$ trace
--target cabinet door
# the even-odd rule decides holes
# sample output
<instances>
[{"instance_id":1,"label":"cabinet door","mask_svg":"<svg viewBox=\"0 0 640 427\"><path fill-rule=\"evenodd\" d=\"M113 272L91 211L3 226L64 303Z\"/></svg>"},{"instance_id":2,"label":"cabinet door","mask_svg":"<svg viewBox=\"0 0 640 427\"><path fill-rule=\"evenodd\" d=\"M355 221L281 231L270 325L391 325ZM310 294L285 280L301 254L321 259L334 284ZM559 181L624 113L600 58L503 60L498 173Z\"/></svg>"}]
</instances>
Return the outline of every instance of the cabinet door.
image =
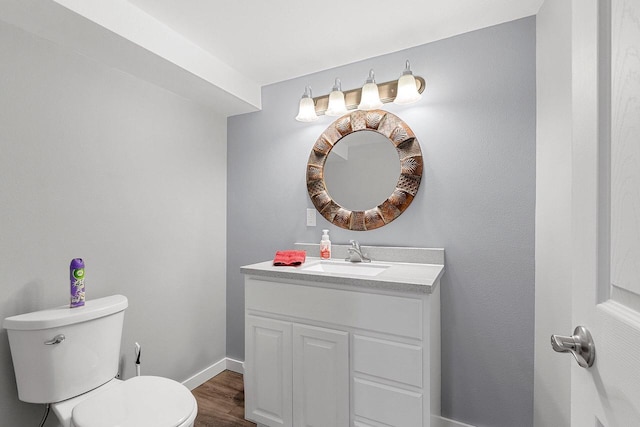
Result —
<instances>
[{"instance_id":1,"label":"cabinet door","mask_svg":"<svg viewBox=\"0 0 640 427\"><path fill-rule=\"evenodd\" d=\"M256 422L269 426L277 426L292 427L292 374L291 345L292 323L274 320L250 315L246 315L245 320L245 370L244 374L245 388L245 417Z\"/></svg>"},{"instance_id":2,"label":"cabinet door","mask_svg":"<svg viewBox=\"0 0 640 427\"><path fill-rule=\"evenodd\" d=\"M347 332L293 324L293 415L295 427L319 427L330 426L341 427L349 425L349 361L348 336Z\"/></svg>"}]
</instances>

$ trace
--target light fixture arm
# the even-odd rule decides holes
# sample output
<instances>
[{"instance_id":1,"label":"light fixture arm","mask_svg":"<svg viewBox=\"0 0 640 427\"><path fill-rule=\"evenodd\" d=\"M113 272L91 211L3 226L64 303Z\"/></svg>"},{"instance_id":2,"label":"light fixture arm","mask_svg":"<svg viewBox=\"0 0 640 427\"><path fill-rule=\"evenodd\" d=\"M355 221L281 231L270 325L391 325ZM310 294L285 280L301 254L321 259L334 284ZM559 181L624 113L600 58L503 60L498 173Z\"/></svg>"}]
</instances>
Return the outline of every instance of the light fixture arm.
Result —
<instances>
[{"instance_id":1,"label":"light fixture arm","mask_svg":"<svg viewBox=\"0 0 640 427\"><path fill-rule=\"evenodd\" d=\"M413 74L410 68L410 64L409 60L406 60L405 69L402 74L403 75Z\"/></svg>"},{"instance_id":2,"label":"light fixture arm","mask_svg":"<svg viewBox=\"0 0 640 427\"><path fill-rule=\"evenodd\" d=\"M370 69L369 73L368 78L367 78L365 83L375 83L375 74L373 69Z\"/></svg>"}]
</instances>

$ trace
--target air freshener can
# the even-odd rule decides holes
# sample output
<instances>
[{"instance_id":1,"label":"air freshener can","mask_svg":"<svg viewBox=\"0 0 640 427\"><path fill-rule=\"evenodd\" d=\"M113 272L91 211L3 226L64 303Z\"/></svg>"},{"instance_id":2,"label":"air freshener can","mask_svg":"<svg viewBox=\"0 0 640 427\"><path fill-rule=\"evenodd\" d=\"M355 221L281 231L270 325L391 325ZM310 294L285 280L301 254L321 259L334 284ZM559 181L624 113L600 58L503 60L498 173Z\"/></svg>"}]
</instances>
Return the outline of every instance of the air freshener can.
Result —
<instances>
[{"instance_id":1,"label":"air freshener can","mask_svg":"<svg viewBox=\"0 0 640 427\"><path fill-rule=\"evenodd\" d=\"M84 282L85 266L83 260L80 258L76 258L71 261L70 268L70 308L85 306L85 286Z\"/></svg>"}]
</instances>

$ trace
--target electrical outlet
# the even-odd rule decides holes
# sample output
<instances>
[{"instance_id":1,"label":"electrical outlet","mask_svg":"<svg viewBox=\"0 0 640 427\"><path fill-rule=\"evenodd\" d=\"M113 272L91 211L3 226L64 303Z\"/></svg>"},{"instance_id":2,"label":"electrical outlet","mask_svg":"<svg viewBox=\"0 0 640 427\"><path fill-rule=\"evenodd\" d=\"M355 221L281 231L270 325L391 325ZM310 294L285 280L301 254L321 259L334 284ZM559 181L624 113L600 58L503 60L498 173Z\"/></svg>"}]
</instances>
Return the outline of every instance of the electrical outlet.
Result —
<instances>
[{"instance_id":1,"label":"electrical outlet","mask_svg":"<svg viewBox=\"0 0 640 427\"><path fill-rule=\"evenodd\" d=\"M316 225L316 211L315 209L307 208L306 223L307 226L311 226L315 227Z\"/></svg>"}]
</instances>

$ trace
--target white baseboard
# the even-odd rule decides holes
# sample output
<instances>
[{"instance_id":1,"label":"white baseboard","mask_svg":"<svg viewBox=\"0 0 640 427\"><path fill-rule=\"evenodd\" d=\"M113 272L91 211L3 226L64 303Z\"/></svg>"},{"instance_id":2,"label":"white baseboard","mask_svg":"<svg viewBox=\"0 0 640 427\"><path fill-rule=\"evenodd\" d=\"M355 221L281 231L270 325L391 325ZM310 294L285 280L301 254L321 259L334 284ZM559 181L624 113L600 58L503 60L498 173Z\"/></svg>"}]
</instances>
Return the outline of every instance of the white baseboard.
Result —
<instances>
[{"instance_id":1,"label":"white baseboard","mask_svg":"<svg viewBox=\"0 0 640 427\"><path fill-rule=\"evenodd\" d=\"M219 374L227 369L238 373L243 373L243 362L228 358L224 358L219 361L197 373L183 382L181 383L191 390L192 390Z\"/></svg>"},{"instance_id":2,"label":"white baseboard","mask_svg":"<svg viewBox=\"0 0 640 427\"><path fill-rule=\"evenodd\" d=\"M192 390L214 377L226 369L226 358L224 358L219 361L197 373L183 382L183 385Z\"/></svg>"},{"instance_id":3,"label":"white baseboard","mask_svg":"<svg viewBox=\"0 0 640 427\"><path fill-rule=\"evenodd\" d=\"M474 427L474 426L449 419L439 416L431 415L431 427Z\"/></svg>"},{"instance_id":4,"label":"white baseboard","mask_svg":"<svg viewBox=\"0 0 640 427\"><path fill-rule=\"evenodd\" d=\"M242 374L244 373L244 362L243 362L229 358L226 358L226 369L227 369L234 372Z\"/></svg>"}]
</instances>

